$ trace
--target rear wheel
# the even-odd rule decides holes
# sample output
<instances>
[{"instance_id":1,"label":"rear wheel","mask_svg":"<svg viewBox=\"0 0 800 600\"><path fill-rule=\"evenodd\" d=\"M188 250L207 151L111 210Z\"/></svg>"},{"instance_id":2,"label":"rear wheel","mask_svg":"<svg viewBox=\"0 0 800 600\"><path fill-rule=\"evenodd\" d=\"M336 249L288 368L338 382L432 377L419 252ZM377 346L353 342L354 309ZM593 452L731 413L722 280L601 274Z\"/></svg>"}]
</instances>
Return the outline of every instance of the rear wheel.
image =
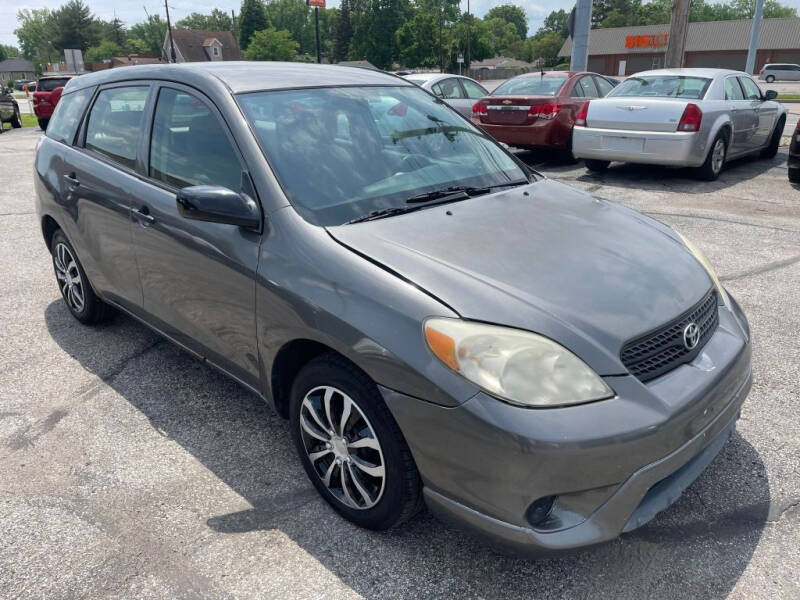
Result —
<instances>
[{"instance_id":1,"label":"rear wheel","mask_svg":"<svg viewBox=\"0 0 800 600\"><path fill-rule=\"evenodd\" d=\"M113 310L99 298L95 294L77 257L73 248L62 231L58 230L53 236L51 248L54 270L62 297L68 309L76 319L87 325L94 325L106 320L113 314Z\"/></svg>"},{"instance_id":2,"label":"rear wheel","mask_svg":"<svg viewBox=\"0 0 800 600\"><path fill-rule=\"evenodd\" d=\"M10 121L13 128L20 128L22 127L21 116L18 107L15 107L15 111L11 121Z\"/></svg>"},{"instance_id":3,"label":"rear wheel","mask_svg":"<svg viewBox=\"0 0 800 600\"><path fill-rule=\"evenodd\" d=\"M585 159L585 165L586 169L592 172L601 173L605 171L610 166L610 161L605 160Z\"/></svg>"},{"instance_id":4,"label":"rear wheel","mask_svg":"<svg viewBox=\"0 0 800 600\"><path fill-rule=\"evenodd\" d=\"M800 183L800 168L796 168L798 169L789 169L788 173L788 177L791 182L796 183Z\"/></svg>"},{"instance_id":5,"label":"rear wheel","mask_svg":"<svg viewBox=\"0 0 800 600\"><path fill-rule=\"evenodd\" d=\"M718 133L713 142L703 165L696 170L696 175L698 179L709 181L715 181L719 176L725 163L727 148L727 137L721 132Z\"/></svg>"},{"instance_id":6,"label":"rear wheel","mask_svg":"<svg viewBox=\"0 0 800 600\"><path fill-rule=\"evenodd\" d=\"M49 121L49 119L45 118L38 118L38 123L42 131L46 131Z\"/></svg>"},{"instance_id":7,"label":"rear wheel","mask_svg":"<svg viewBox=\"0 0 800 600\"><path fill-rule=\"evenodd\" d=\"M342 357L330 354L314 359L301 369L292 387L290 413L292 434L304 468L318 492L341 515L362 527L381 530L396 526L413 516L422 507L420 478L409 449L398 426L385 404L374 382L362 371Z\"/></svg>"},{"instance_id":8,"label":"rear wheel","mask_svg":"<svg viewBox=\"0 0 800 600\"><path fill-rule=\"evenodd\" d=\"M769 75L765 77L766 82L771 83L775 81L775 77L773 75Z\"/></svg>"},{"instance_id":9,"label":"rear wheel","mask_svg":"<svg viewBox=\"0 0 800 600\"><path fill-rule=\"evenodd\" d=\"M774 130L767 146L761 151L761 158L770 159L776 156L779 146L785 123L785 118L781 117L778 122Z\"/></svg>"}]
</instances>

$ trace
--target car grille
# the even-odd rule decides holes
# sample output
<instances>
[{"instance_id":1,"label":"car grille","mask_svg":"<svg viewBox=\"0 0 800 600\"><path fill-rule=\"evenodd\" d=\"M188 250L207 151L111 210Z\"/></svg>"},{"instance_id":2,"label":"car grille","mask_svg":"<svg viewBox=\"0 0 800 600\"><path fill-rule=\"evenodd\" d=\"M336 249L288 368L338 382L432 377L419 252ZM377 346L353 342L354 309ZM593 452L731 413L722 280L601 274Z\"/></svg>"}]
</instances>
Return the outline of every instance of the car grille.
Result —
<instances>
[{"instance_id":1,"label":"car grille","mask_svg":"<svg viewBox=\"0 0 800 600\"><path fill-rule=\"evenodd\" d=\"M659 376L695 358L716 329L719 319L716 293L712 290L698 304L676 319L647 334L630 341L624 345L620 354L622 362L632 375L644 382ZM698 344L691 350L687 349L684 343L684 330L693 321L698 327L700 332Z\"/></svg>"}]
</instances>

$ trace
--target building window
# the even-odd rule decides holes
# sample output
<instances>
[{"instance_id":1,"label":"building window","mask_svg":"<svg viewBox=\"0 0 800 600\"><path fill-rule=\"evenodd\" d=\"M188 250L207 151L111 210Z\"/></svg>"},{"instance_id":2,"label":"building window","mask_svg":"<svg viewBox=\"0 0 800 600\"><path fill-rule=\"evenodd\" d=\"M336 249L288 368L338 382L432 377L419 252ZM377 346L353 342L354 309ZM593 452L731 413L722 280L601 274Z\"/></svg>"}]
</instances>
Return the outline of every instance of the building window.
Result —
<instances>
[{"instance_id":1,"label":"building window","mask_svg":"<svg viewBox=\"0 0 800 600\"><path fill-rule=\"evenodd\" d=\"M213 46L213 52L214 56L219 56L219 49L217 46Z\"/></svg>"}]
</instances>

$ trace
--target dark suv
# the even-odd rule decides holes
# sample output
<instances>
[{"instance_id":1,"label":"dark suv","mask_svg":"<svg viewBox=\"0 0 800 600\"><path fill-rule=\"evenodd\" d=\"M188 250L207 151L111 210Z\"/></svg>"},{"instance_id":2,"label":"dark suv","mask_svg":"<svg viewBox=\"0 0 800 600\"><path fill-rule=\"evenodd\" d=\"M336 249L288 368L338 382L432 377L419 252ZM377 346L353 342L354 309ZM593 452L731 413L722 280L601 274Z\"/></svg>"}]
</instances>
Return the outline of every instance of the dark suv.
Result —
<instances>
[{"instance_id":1,"label":"dark suv","mask_svg":"<svg viewBox=\"0 0 800 600\"><path fill-rule=\"evenodd\" d=\"M651 218L538 175L439 98L398 77L371 70L325 65L222 62L128 67L77 77L68 83L34 159L38 217L65 306L81 323L96 324L116 310L128 313L270 402L289 421L296 449L313 486L341 515L363 526L382 530L411 518L425 502L435 513L520 549L564 549L603 541L643 524L672 503L718 453L729 436L750 387L750 338L746 319L699 250L681 235Z\"/></svg>"}]
</instances>

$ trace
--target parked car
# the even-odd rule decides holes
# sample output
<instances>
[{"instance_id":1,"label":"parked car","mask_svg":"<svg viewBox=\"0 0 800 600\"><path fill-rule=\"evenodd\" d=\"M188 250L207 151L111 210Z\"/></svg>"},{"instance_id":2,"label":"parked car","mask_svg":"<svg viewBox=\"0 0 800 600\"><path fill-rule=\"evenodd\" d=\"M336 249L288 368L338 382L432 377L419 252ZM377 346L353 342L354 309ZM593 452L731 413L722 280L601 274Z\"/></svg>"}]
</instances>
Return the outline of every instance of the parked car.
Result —
<instances>
[{"instance_id":1,"label":"parked car","mask_svg":"<svg viewBox=\"0 0 800 600\"><path fill-rule=\"evenodd\" d=\"M759 152L766 159L776 155L786 118L786 111L780 103L774 101L778 94L773 91L762 92L754 80L746 73L720 69L688 69L646 71L628 78L611 92L606 98L585 103L576 117L573 151L576 157L583 158L589 171L603 171L614 161L687 167L694 167L699 179L716 180L727 160Z\"/></svg>"},{"instance_id":2,"label":"parked car","mask_svg":"<svg viewBox=\"0 0 800 600\"><path fill-rule=\"evenodd\" d=\"M17 80L14 84L14 89L18 91L22 91L25 89L25 85L28 85L35 84L35 81L21 80Z\"/></svg>"},{"instance_id":3,"label":"parked car","mask_svg":"<svg viewBox=\"0 0 800 600\"><path fill-rule=\"evenodd\" d=\"M475 100L487 95L488 91L478 82L468 77L456 75L437 73L416 73L403 76L404 78L418 85L444 100L451 106L468 119L471 115L471 109Z\"/></svg>"},{"instance_id":4,"label":"parked car","mask_svg":"<svg viewBox=\"0 0 800 600\"><path fill-rule=\"evenodd\" d=\"M22 126L20 113L18 104L17 102L10 93L0 91L0 132L3 132L3 123L10 123L13 128L19 128Z\"/></svg>"},{"instance_id":5,"label":"parked car","mask_svg":"<svg viewBox=\"0 0 800 600\"><path fill-rule=\"evenodd\" d=\"M767 64L759 71L759 79L763 80L769 83L776 81L800 81L800 65L794 64L783 64Z\"/></svg>"},{"instance_id":6,"label":"parked car","mask_svg":"<svg viewBox=\"0 0 800 600\"><path fill-rule=\"evenodd\" d=\"M613 89L613 84L602 75L585 72L549 72L523 74L504 82L488 96L475 103L472 109L472 121L484 129L499 141L518 148L552 148L570 152L572 145L572 131L576 114L586 99L603 97Z\"/></svg>"},{"instance_id":7,"label":"parked car","mask_svg":"<svg viewBox=\"0 0 800 600\"><path fill-rule=\"evenodd\" d=\"M134 66L81 76L68 83L35 156L36 211L66 310L87 326L101 322L114 309L130 314L271 403L288 422L302 465L321 496L346 519L381 530L405 522L425 503L437 514L521 550L562 549L601 542L638 527L671 504L717 454L732 431L751 382L751 347L747 320L698 249L678 233L652 218L538 175L451 108L409 82L378 71L316 64L216 62Z\"/></svg>"},{"instance_id":8,"label":"parked car","mask_svg":"<svg viewBox=\"0 0 800 600\"><path fill-rule=\"evenodd\" d=\"M70 76L49 76L38 79L36 90L33 94L33 107L34 113L38 120L39 126L43 131L47 129L49 120L61 96L63 88L72 77Z\"/></svg>"},{"instance_id":9,"label":"parked car","mask_svg":"<svg viewBox=\"0 0 800 600\"><path fill-rule=\"evenodd\" d=\"M798 121L797 127L793 133L789 149L788 168L788 175L791 182L800 183L800 121Z\"/></svg>"}]
</instances>

